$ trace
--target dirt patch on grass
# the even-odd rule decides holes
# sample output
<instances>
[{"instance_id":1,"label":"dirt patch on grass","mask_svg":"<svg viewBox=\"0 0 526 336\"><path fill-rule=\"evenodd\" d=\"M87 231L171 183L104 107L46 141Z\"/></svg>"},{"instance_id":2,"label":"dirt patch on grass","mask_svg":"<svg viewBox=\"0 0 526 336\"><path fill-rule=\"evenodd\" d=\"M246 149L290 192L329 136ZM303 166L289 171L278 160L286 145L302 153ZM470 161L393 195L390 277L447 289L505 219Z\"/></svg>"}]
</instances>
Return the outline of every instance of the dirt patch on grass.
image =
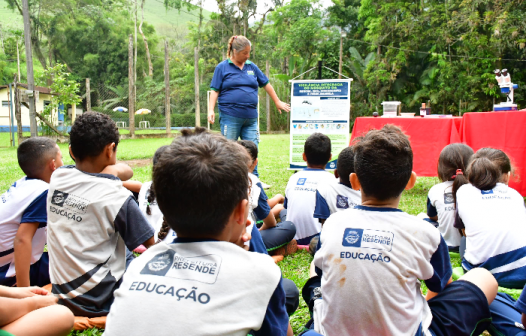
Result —
<instances>
[{"instance_id":1,"label":"dirt patch on grass","mask_svg":"<svg viewBox=\"0 0 526 336\"><path fill-rule=\"evenodd\" d=\"M151 159L136 159L132 160L129 160L121 161L127 164L132 168L138 168L147 166L151 164Z\"/></svg>"}]
</instances>

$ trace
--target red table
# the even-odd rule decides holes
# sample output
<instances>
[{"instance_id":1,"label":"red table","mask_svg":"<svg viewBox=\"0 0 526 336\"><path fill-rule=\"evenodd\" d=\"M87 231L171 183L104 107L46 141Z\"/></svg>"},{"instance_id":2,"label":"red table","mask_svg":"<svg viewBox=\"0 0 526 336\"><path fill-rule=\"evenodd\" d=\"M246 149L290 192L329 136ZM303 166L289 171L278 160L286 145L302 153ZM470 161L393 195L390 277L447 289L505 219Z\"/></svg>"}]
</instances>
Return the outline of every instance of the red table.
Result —
<instances>
[{"instance_id":1,"label":"red table","mask_svg":"<svg viewBox=\"0 0 526 336\"><path fill-rule=\"evenodd\" d=\"M422 118L420 117L408 118L361 117L356 119L352 133L351 142L357 137L365 133L371 129L380 129L386 124L393 124L401 128L409 137L413 151L414 156L413 169L419 176L437 176L437 168L438 158L441 151L445 146L451 143L461 142L461 137L460 133L462 124L462 118L458 117L448 118Z\"/></svg>"},{"instance_id":2,"label":"red table","mask_svg":"<svg viewBox=\"0 0 526 336\"><path fill-rule=\"evenodd\" d=\"M461 132L461 137L462 141L470 146L475 151L484 147L491 147L503 150L510 158L518 176L510 181L510 186L516 190L524 196L526 196L526 133L524 129L526 125L526 112L522 111L511 111L507 112L486 112L468 113L464 114Z\"/></svg>"}]
</instances>

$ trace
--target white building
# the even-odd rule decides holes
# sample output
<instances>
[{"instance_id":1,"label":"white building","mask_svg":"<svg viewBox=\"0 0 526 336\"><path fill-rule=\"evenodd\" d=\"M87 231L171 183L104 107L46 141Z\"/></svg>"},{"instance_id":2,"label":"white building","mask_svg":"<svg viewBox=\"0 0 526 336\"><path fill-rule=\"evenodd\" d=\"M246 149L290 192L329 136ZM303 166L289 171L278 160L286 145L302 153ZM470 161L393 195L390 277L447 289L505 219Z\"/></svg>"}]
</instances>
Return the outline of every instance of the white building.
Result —
<instances>
[{"instance_id":1,"label":"white building","mask_svg":"<svg viewBox=\"0 0 526 336\"><path fill-rule=\"evenodd\" d=\"M10 123L10 100L9 85L0 85L0 100L1 104L0 109L0 127L8 127ZM38 95L35 95L35 100L36 112L41 113L43 112L45 106L51 103L52 94L51 89L44 87L36 86L34 91L38 91ZM22 125L24 127L30 127L29 109L23 104L21 105ZM63 116L59 116L57 111L53 110L50 122L54 125L59 125L59 119L63 120ZM24 92L27 88L27 84L19 83L18 86L21 92ZM17 126L14 111L13 112L13 125ZM40 119L37 116L37 124L40 125L41 123ZM12 92L14 97L14 89L13 87Z\"/></svg>"}]
</instances>

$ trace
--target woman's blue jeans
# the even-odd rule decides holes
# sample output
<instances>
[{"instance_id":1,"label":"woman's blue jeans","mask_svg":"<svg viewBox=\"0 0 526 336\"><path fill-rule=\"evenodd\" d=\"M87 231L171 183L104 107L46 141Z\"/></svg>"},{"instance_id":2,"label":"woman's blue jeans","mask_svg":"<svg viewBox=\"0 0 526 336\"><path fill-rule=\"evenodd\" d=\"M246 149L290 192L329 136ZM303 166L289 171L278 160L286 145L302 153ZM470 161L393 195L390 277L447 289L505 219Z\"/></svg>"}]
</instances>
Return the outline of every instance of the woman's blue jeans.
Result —
<instances>
[{"instance_id":1,"label":"woman's blue jeans","mask_svg":"<svg viewBox=\"0 0 526 336\"><path fill-rule=\"evenodd\" d=\"M258 147L259 139L259 135L258 122L257 118L239 118L231 116L226 114L220 113L220 118L219 118L221 133L228 139L236 141L241 137L241 140L248 140L254 142ZM254 175L259 176L257 170L257 166L256 166L253 173Z\"/></svg>"}]
</instances>

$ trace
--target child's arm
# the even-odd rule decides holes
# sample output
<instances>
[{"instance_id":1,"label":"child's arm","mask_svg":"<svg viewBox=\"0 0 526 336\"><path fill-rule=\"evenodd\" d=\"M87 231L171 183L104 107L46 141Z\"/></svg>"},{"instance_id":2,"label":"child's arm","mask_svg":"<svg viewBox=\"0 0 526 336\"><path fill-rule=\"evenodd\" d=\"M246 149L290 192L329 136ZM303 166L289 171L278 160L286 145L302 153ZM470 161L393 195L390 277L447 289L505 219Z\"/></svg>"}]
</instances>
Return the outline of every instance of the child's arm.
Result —
<instances>
[{"instance_id":1,"label":"child's arm","mask_svg":"<svg viewBox=\"0 0 526 336\"><path fill-rule=\"evenodd\" d=\"M275 227L277 224L276 220L273 213L271 212L269 212L269 213L265 219L263 219L263 224L259 230L264 230Z\"/></svg>"},{"instance_id":2,"label":"child's arm","mask_svg":"<svg viewBox=\"0 0 526 336\"><path fill-rule=\"evenodd\" d=\"M127 180L129 181L123 181L123 186L129 190L133 192L138 193L140 192L142 185L142 183L143 182Z\"/></svg>"},{"instance_id":3,"label":"child's arm","mask_svg":"<svg viewBox=\"0 0 526 336\"><path fill-rule=\"evenodd\" d=\"M14 240L14 257L16 274L17 284L18 287L30 287L30 271L32 251L32 239L39 226L39 223L21 223Z\"/></svg>"},{"instance_id":4,"label":"child's arm","mask_svg":"<svg viewBox=\"0 0 526 336\"><path fill-rule=\"evenodd\" d=\"M104 174L108 174L113 175L117 177L122 181L126 181L133 177L133 171L127 164L123 163L116 163L118 164L106 166L101 173Z\"/></svg>"},{"instance_id":5,"label":"child's arm","mask_svg":"<svg viewBox=\"0 0 526 336\"><path fill-rule=\"evenodd\" d=\"M269 204L270 208L274 208L277 204L283 204L285 199L283 195L279 194L278 194L273 197L267 200L268 204Z\"/></svg>"},{"instance_id":6,"label":"child's arm","mask_svg":"<svg viewBox=\"0 0 526 336\"><path fill-rule=\"evenodd\" d=\"M58 298L50 295L44 296L38 296L30 297L22 299L17 299L0 297L0 327L4 326L10 323L35 310L52 305L56 304L58 302Z\"/></svg>"},{"instance_id":7,"label":"child's arm","mask_svg":"<svg viewBox=\"0 0 526 336\"><path fill-rule=\"evenodd\" d=\"M48 291L42 288L38 287L8 287L0 285L0 297L3 297L19 299L30 297L38 295L48 295L49 293Z\"/></svg>"},{"instance_id":8,"label":"child's arm","mask_svg":"<svg viewBox=\"0 0 526 336\"><path fill-rule=\"evenodd\" d=\"M428 301L438 295L439 294L428 289L428 291L425 297L427 301ZM447 283L446 286L453 282L452 276Z\"/></svg>"}]
</instances>

